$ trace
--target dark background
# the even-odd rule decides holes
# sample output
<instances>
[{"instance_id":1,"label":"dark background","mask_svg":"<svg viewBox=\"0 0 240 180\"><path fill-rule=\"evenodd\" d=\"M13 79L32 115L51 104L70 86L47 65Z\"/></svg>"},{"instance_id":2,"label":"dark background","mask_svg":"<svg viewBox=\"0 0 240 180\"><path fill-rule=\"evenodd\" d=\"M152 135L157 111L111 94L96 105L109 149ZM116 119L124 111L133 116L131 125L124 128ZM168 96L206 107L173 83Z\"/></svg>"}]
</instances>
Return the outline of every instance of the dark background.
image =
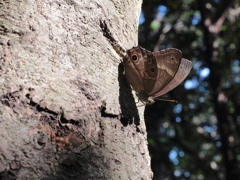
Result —
<instances>
[{"instance_id":1,"label":"dark background","mask_svg":"<svg viewBox=\"0 0 240 180\"><path fill-rule=\"evenodd\" d=\"M185 81L179 86L168 93L166 99L173 99L179 101L176 103L158 101L152 105L146 105L145 116L148 134L149 149L152 159L152 168L155 180L172 180L176 179L207 180L240 180L240 89L240 1L234 0L143 0L142 12L140 17L139 34L139 45L151 51L155 51L167 48L173 47L181 50L184 58L191 60L193 64L193 69Z\"/></svg>"}]
</instances>

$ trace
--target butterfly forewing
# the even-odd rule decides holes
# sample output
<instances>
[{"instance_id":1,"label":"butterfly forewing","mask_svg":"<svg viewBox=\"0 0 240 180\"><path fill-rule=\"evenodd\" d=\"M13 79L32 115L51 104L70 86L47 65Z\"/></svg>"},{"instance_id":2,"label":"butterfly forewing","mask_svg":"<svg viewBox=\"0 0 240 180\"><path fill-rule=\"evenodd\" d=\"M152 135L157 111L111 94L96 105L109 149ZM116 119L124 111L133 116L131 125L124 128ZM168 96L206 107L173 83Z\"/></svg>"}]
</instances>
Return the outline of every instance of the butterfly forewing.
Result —
<instances>
[{"instance_id":1,"label":"butterfly forewing","mask_svg":"<svg viewBox=\"0 0 240 180\"><path fill-rule=\"evenodd\" d=\"M180 65L177 71L177 72L169 83L161 90L152 96L154 97L154 98L162 95L165 94L179 85L187 76L190 72L192 67L192 62L186 59L182 58L181 61Z\"/></svg>"},{"instance_id":2,"label":"butterfly forewing","mask_svg":"<svg viewBox=\"0 0 240 180\"><path fill-rule=\"evenodd\" d=\"M125 75L128 81L136 92L143 92L147 94L151 91L155 83L157 75L157 66L156 61L151 52L145 50L138 46L127 51L127 54L124 59ZM153 68L155 71L155 73L151 72L150 69L152 66L156 67L155 69ZM135 56L135 60L132 59L133 56Z\"/></svg>"},{"instance_id":3,"label":"butterfly forewing","mask_svg":"<svg viewBox=\"0 0 240 180\"><path fill-rule=\"evenodd\" d=\"M181 51L178 50L174 48L169 48L171 49L161 50L163 51L154 52L153 54L156 59L157 62L158 72L157 78L154 86L152 90L149 94L149 96L154 96L155 98L155 94L159 92L172 80L176 73L180 65L182 55Z\"/></svg>"}]
</instances>

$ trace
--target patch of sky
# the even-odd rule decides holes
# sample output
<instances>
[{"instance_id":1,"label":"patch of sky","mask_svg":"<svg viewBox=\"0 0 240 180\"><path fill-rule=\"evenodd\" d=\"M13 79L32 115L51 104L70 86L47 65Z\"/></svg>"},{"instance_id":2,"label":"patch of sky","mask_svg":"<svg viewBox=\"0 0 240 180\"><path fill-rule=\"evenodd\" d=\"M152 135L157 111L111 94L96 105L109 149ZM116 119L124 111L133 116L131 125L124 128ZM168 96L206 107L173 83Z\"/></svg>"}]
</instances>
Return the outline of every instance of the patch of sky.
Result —
<instances>
[{"instance_id":1,"label":"patch of sky","mask_svg":"<svg viewBox=\"0 0 240 180\"><path fill-rule=\"evenodd\" d=\"M232 67L233 74L234 73L239 73L240 69L239 64L239 60L234 60Z\"/></svg>"},{"instance_id":2,"label":"patch of sky","mask_svg":"<svg viewBox=\"0 0 240 180\"><path fill-rule=\"evenodd\" d=\"M209 93L209 92L205 87L201 86L198 88L200 92L202 92L206 95L210 94Z\"/></svg>"},{"instance_id":3,"label":"patch of sky","mask_svg":"<svg viewBox=\"0 0 240 180\"><path fill-rule=\"evenodd\" d=\"M160 5L158 8L158 15L162 17L164 17L167 12L167 7L163 5Z\"/></svg>"},{"instance_id":4,"label":"patch of sky","mask_svg":"<svg viewBox=\"0 0 240 180\"><path fill-rule=\"evenodd\" d=\"M206 89L202 86L200 86L199 89L200 92L204 92L205 90Z\"/></svg>"},{"instance_id":5,"label":"patch of sky","mask_svg":"<svg viewBox=\"0 0 240 180\"><path fill-rule=\"evenodd\" d=\"M195 64L194 62L193 69L197 70L198 69L202 66L202 61L197 61Z\"/></svg>"},{"instance_id":6,"label":"patch of sky","mask_svg":"<svg viewBox=\"0 0 240 180\"><path fill-rule=\"evenodd\" d=\"M204 126L203 128L206 132L211 133L216 130L216 126Z\"/></svg>"},{"instance_id":7,"label":"patch of sky","mask_svg":"<svg viewBox=\"0 0 240 180\"><path fill-rule=\"evenodd\" d=\"M178 153L180 157L182 157L186 154L182 151L181 151Z\"/></svg>"},{"instance_id":8,"label":"patch of sky","mask_svg":"<svg viewBox=\"0 0 240 180\"><path fill-rule=\"evenodd\" d=\"M240 77L235 77L235 81L236 83L240 83Z\"/></svg>"},{"instance_id":9,"label":"patch of sky","mask_svg":"<svg viewBox=\"0 0 240 180\"><path fill-rule=\"evenodd\" d=\"M199 75L201 77L199 78L204 78L208 77L210 73L210 69L206 67L202 67L202 63L203 62L199 61L195 63L193 67L193 69L195 69Z\"/></svg>"},{"instance_id":10,"label":"patch of sky","mask_svg":"<svg viewBox=\"0 0 240 180\"><path fill-rule=\"evenodd\" d=\"M205 78L209 76L210 72L210 69L206 67L202 67L202 62L201 61L198 61L193 65L193 69L195 69L201 78Z\"/></svg>"},{"instance_id":11,"label":"patch of sky","mask_svg":"<svg viewBox=\"0 0 240 180\"><path fill-rule=\"evenodd\" d=\"M208 83L207 82L203 82L202 85L202 86L207 87L208 85Z\"/></svg>"},{"instance_id":12,"label":"patch of sky","mask_svg":"<svg viewBox=\"0 0 240 180\"><path fill-rule=\"evenodd\" d=\"M175 170L174 172L174 176L178 177L182 175L180 174L182 174L180 170Z\"/></svg>"},{"instance_id":13,"label":"patch of sky","mask_svg":"<svg viewBox=\"0 0 240 180\"><path fill-rule=\"evenodd\" d=\"M190 103L189 106L190 109L194 109L195 108L195 104L194 103Z\"/></svg>"},{"instance_id":14,"label":"patch of sky","mask_svg":"<svg viewBox=\"0 0 240 180\"><path fill-rule=\"evenodd\" d=\"M171 150L169 154L169 158L175 165L179 163L179 160L177 158L178 154L176 150L177 149L172 149L174 150Z\"/></svg>"},{"instance_id":15,"label":"patch of sky","mask_svg":"<svg viewBox=\"0 0 240 180\"><path fill-rule=\"evenodd\" d=\"M234 60L234 65L239 65L240 64L239 60Z\"/></svg>"},{"instance_id":16,"label":"patch of sky","mask_svg":"<svg viewBox=\"0 0 240 180\"><path fill-rule=\"evenodd\" d=\"M238 60L234 60L231 66L232 71L234 75L235 75L234 80L236 83L240 83L240 76L239 75L240 69L239 65L240 67L240 61Z\"/></svg>"},{"instance_id":17,"label":"patch of sky","mask_svg":"<svg viewBox=\"0 0 240 180\"><path fill-rule=\"evenodd\" d=\"M200 103L202 103L206 100L205 99L204 97L200 97L199 100Z\"/></svg>"},{"instance_id":18,"label":"patch of sky","mask_svg":"<svg viewBox=\"0 0 240 180\"><path fill-rule=\"evenodd\" d=\"M141 11L139 19L139 25L145 22L145 18L143 13Z\"/></svg>"},{"instance_id":19,"label":"patch of sky","mask_svg":"<svg viewBox=\"0 0 240 180\"><path fill-rule=\"evenodd\" d=\"M221 142L219 141L220 137L219 135L218 135L216 135L211 138L216 142L219 142L217 141Z\"/></svg>"},{"instance_id":20,"label":"patch of sky","mask_svg":"<svg viewBox=\"0 0 240 180\"><path fill-rule=\"evenodd\" d=\"M215 130L217 130L217 126L216 125L212 125L212 128Z\"/></svg>"},{"instance_id":21,"label":"patch of sky","mask_svg":"<svg viewBox=\"0 0 240 180\"><path fill-rule=\"evenodd\" d=\"M217 141L216 144L217 147L219 147L223 144L219 141Z\"/></svg>"},{"instance_id":22,"label":"patch of sky","mask_svg":"<svg viewBox=\"0 0 240 180\"><path fill-rule=\"evenodd\" d=\"M197 11L196 11L193 16L192 21L192 25L197 25L201 20L201 16L199 12Z\"/></svg>"},{"instance_id":23,"label":"patch of sky","mask_svg":"<svg viewBox=\"0 0 240 180\"><path fill-rule=\"evenodd\" d=\"M197 79L194 79L190 80L186 80L184 84L184 87L187 89L191 89L196 88L199 84L198 80Z\"/></svg>"},{"instance_id":24,"label":"patch of sky","mask_svg":"<svg viewBox=\"0 0 240 180\"><path fill-rule=\"evenodd\" d=\"M188 172L184 172L184 176L186 177L190 177L190 173Z\"/></svg>"},{"instance_id":25,"label":"patch of sky","mask_svg":"<svg viewBox=\"0 0 240 180\"><path fill-rule=\"evenodd\" d=\"M176 117L175 120L177 123L181 122L182 121L181 117Z\"/></svg>"},{"instance_id":26,"label":"patch of sky","mask_svg":"<svg viewBox=\"0 0 240 180\"><path fill-rule=\"evenodd\" d=\"M210 72L209 68L206 67L202 69L199 71L199 74L201 78L205 78L209 76Z\"/></svg>"},{"instance_id":27,"label":"patch of sky","mask_svg":"<svg viewBox=\"0 0 240 180\"><path fill-rule=\"evenodd\" d=\"M182 109L182 105L180 104L176 104L178 105L175 105L173 112L174 110L174 113L181 113Z\"/></svg>"},{"instance_id":28,"label":"patch of sky","mask_svg":"<svg viewBox=\"0 0 240 180\"><path fill-rule=\"evenodd\" d=\"M172 137L174 137L176 133L175 132L173 129L168 129L167 133L166 131L167 136Z\"/></svg>"}]
</instances>

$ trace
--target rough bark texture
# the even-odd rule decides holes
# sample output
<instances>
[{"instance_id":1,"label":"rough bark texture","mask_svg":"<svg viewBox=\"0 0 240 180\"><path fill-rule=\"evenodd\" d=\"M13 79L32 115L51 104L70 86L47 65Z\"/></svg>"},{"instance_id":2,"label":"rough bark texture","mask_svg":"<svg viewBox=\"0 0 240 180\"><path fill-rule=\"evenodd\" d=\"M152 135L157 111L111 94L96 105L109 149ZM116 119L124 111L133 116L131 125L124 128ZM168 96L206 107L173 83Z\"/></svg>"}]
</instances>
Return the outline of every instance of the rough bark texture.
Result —
<instances>
[{"instance_id":1,"label":"rough bark texture","mask_svg":"<svg viewBox=\"0 0 240 180\"><path fill-rule=\"evenodd\" d=\"M0 179L125 179L151 179L152 173L150 167L150 160L147 146L145 124L141 115L139 116L130 88L123 75L123 68L120 57L109 42L100 26L100 22L104 21L108 25L109 31L115 35L127 50L137 44L138 17L140 12L141 0L52 0L48 1L36 0L9 0L0 2L0 19L0 75L0 130Z\"/></svg>"}]
</instances>

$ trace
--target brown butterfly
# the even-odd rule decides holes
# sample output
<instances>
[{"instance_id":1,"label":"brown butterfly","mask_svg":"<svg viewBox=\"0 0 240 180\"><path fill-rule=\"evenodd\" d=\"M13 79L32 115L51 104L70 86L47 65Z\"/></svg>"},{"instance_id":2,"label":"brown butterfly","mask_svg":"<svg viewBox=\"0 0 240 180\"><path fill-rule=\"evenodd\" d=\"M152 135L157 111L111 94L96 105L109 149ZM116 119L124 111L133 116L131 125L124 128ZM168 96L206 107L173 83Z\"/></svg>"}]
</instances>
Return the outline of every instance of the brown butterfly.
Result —
<instances>
[{"instance_id":1,"label":"brown butterfly","mask_svg":"<svg viewBox=\"0 0 240 180\"><path fill-rule=\"evenodd\" d=\"M124 60L125 74L126 78L136 92L138 97L139 97L140 101L150 104L154 103L154 98L165 94L180 84L187 76L189 74L193 64L189 60L182 58L182 53L180 50L173 48L163 50L156 52L151 52L144 49L139 46L127 50Z\"/></svg>"}]
</instances>

